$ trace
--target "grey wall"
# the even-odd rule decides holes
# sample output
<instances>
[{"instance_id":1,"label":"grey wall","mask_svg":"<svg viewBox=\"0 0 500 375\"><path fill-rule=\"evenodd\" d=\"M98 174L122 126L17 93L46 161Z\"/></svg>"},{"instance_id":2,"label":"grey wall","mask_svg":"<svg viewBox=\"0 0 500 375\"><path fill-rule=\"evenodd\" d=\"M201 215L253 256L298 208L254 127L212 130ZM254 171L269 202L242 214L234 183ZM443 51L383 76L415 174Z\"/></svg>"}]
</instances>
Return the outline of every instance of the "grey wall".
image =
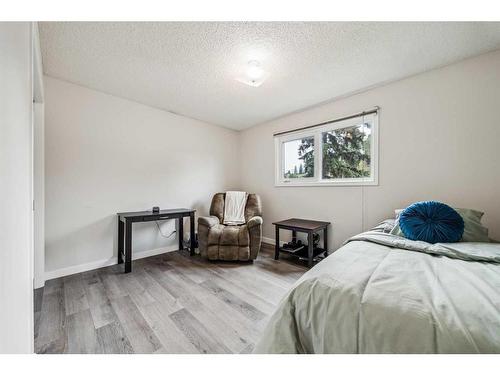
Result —
<instances>
[{"instance_id":1,"label":"grey wall","mask_svg":"<svg viewBox=\"0 0 500 375\"><path fill-rule=\"evenodd\" d=\"M108 264L116 259L116 212L148 209L155 205L165 208L192 207L198 210L198 214L206 214L213 193L238 187L238 136L236 132L146 106L45 76L45 115L46 247L46 269L48 278ZM168 240L160 236L154 223L134 225L133 242L134 253L138 255L143 251L154 249L166 250L178 248L175 235ZM175 229L175 222L165 222L161 227L165 234Z\"/></svg>"},{"instance_id":2,"label":"grey wall","mask_svg":"<svg viewBox=\"0 0 500 375\"><path fill-rule=\"evenodd\" d=\"M293 217L299 217L331 221L332 248L338 248L344 240L362 230L363 222L365 229L386 218L393 216L393 209L404 207L415 201L433 199L449 203L454 206L474 208L485 212L484 221L490 229L490 235L500 239L500 117L497 110L500 99L500 52L497 51L370 90L251 128L241 133L241 186L247 190L261 194L264 208L264 236L274 239L273 221ZM379 122L380 135L379 172L379 187L274 187L274 152L273 133L313 124L370 109L376 105L381 107Z\"/></svg>"}]
</instances>

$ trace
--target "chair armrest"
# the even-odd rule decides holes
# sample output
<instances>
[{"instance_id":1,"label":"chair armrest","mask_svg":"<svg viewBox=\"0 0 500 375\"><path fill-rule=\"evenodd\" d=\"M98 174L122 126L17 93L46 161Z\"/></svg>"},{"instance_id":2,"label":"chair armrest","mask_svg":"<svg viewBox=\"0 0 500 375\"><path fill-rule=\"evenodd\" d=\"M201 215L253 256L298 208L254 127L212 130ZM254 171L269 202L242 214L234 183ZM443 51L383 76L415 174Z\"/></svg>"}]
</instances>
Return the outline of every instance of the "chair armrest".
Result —
<instances>
[{"instance_id":1,"label":"chair armrest","mask_svg":"<svg viewBox=\"0 0 500 375\"><path fill-rule=\"evenodd\" d=\"M215 216L209 216L207 217L199 217L198 220L198 225L203 225L209 227L219 224L219 219Z\"/></svg>"},{"instance_id":2,"label":"chair armrest","mask_svg":"<svg viewBox=\"0 0 500 375\"><path fill-rule=\"evenodd\" d=\"M263 221L262 217L258 216L254 216L248 220L246 224L248 229L249 235L250 255L250 259L256 259L261 247L262 235L262 227Z\"/></svg>"},{"instance_id":3,"label":"chair armrest","mask_svg":"<svg viewBox=\"0 0 500 375\"><path fill-rule=\"evenodd\" d=\"M247 223L247 227L250 229L256 226L262 225L263 221L262 217L258 216L253 216L255 217L250 218Z\"/></svg>"}]
</instances>

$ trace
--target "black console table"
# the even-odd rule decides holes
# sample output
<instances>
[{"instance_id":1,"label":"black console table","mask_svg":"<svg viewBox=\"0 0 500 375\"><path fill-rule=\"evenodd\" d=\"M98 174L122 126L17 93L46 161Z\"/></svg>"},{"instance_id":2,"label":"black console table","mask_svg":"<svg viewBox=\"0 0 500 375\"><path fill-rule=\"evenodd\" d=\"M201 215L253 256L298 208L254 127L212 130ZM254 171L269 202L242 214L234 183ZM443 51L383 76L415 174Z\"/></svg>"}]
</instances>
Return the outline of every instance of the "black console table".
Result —
<instances>
[{"instance_id":1,"label":"black console table","mask_svg":"<svg viewBox=\"0 0 500 375\"><path fill-rule=\"evenodd\" d=\"M328 244L327 229L331 222L327 222L294 218L273 223L275 226L275 260L279 259L279 252L285 252L300 258L307 259L309 267L312 267L314 258L321 254L325 253L326 257L328 254ZM296 232L302 232L307 233L308 242L306 246L296 249L285 249L280 247L279 234L280 229L292 230L292 242L296 244ZM313 234L322 230L323 232L323 248L313 248Z\"/></svg>"},{"instance_id":2,"label":"black console table","mask_svg":"<svg viewBox=\"0 0 500 375\"><path fill-rule=\"evenodd\" d=\"M178 230L179 250L184 249L183 236L183 217L190 217L190 256L194 255L195 245L195 232L194 228L195 222L195 209L166 209L154 213L151 211L127 212L117 213L118 217L118 264L125 263L125 273L131 272L132 268L132 224L136 222L142 222L163 220L174 219L178 219Z\"/></svg>"}]
</instances>

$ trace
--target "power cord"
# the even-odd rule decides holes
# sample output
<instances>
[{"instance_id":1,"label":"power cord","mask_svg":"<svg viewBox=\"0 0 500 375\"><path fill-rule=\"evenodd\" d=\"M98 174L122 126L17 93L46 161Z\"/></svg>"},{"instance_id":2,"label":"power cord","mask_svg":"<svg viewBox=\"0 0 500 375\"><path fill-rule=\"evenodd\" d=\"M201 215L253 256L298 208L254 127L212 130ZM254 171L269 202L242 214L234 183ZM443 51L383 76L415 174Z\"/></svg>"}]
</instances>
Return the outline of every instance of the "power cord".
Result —
<instances>
[{"instance_id":1,"label":"power cord","mask_svg":"<svg viewBox=\"0 0 500 375\"><path fill-rule=\"evenodd\" d=\"M176 230L172 231L169 235L166 235L162 232L160 227L158 221L155 221L159 232L161 236L165 238L170 238L175 232L176 234Z\"/></svg>"}]
</instances>

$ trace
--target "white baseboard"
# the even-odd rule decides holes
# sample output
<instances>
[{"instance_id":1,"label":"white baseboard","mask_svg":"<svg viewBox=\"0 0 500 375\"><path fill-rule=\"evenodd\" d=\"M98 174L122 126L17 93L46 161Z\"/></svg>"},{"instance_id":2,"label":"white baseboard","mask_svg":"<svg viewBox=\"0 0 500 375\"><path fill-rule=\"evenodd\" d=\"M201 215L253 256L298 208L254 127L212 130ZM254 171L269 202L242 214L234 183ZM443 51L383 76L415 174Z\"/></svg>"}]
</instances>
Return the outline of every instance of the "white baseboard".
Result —
<instances>
[{"instance_id":1,"label":"white baseboard","mask_svg":"<svg viewBox=\"0 0 500 375\"><path fill-rule=\"evenodd\" d=\"M45 272L45 281L48 280L83 272L101 268L117 264L117 256L113 256L112 258L99 260L97 261L86 263L68 267ZM157 255L164 253L178 250L178 246L173 245L169 246L155 249L143 251L133 254L132 259L134 260L152 256Z\"/></svg>"},{"instance_id":2,"label":"white baseboard","mask_svg":"<svg viewBox=\"0 0 500 375\"><path fill-rule=\"evenodd\" d=\"M273 238L266 237L262 237L262 242L267 243L265 244L273 245L274 247L275 243L275 239ZM284 246L282 245L286 242L284 241L280 241L280 246Z\"/></svg>"},{"instance_id":3,"label":"white baseboard","mask_svg":"<svg viewBox=\"0 0 500 375\"><path fill-rule=\"evenodd\" d=\"M262 242L266 243L267 244L274 245L275 243L274 239L266 237L263 236L262 238Z\"/></svg>"},{"instance_id":4,"label":"white baseboard","mask_svg":"<svg viewBox=\"0 0 500 375\"><path fill-rule=\"evenodd\" d=\"M61 277L92 270L117 264L117 260L116 257L112 257L112 258L100 260L92 262L76 265L68 267L45 272L45 281Z\"/></svg>"},{"instance_id":5,"label":"white baseboard","mask_svg":"<svg viewBox=\"0 0 500 375\"><path fill-rule=\"evenodd\" d=\"M142 251L135 254L133 254L132 258L133 260L140 259L165 253L179 250L178 245L173 245L169 246L163 247L160 248Z\"/></svg>"},{"instance_id":6,"label":"white baseboard","mask_svg":"<svg viewBox=\"0 0 500 375\"><path fill-rule=\"evenodd\" d=\"M34 289L37 289L43 287L45 282L45 279L37 278L35 276L34 281ZM45 275L44 276L45 278Z\"/></svg>"}]
</instances>

